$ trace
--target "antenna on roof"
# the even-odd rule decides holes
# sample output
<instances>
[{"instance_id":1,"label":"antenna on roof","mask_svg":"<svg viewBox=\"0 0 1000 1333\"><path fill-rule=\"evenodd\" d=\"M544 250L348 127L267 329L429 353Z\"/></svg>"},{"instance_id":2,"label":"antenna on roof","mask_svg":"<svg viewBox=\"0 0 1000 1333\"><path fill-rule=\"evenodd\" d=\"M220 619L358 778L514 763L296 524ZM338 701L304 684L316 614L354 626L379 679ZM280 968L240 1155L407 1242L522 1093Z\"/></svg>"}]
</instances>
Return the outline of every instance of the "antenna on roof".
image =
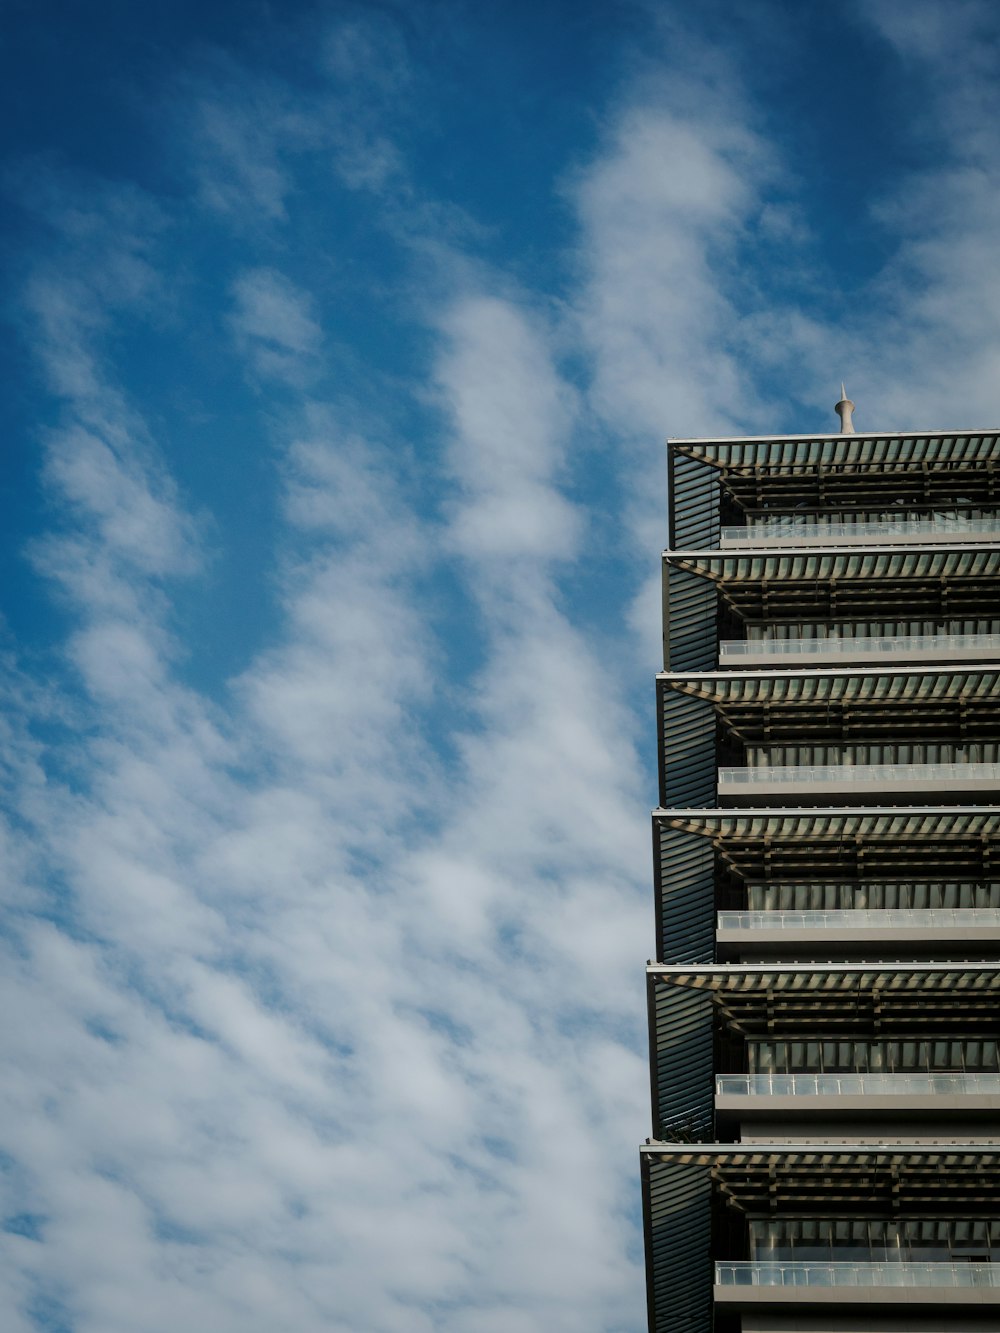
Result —
<instances>
[{"instance_id":1,"label":"antenna on roof","mask_svg":"<svg viewBox=\"0 0 1000 1333\"><path fill-rule=\"evenodd\" d=\"M842 381L841 390L841 399L835 406L835 410L840 418L841 423L840 428L840 434L856 433L852 418L852 414L856 404L847 397L845 386Z\"/></svg>"}]
</instances>

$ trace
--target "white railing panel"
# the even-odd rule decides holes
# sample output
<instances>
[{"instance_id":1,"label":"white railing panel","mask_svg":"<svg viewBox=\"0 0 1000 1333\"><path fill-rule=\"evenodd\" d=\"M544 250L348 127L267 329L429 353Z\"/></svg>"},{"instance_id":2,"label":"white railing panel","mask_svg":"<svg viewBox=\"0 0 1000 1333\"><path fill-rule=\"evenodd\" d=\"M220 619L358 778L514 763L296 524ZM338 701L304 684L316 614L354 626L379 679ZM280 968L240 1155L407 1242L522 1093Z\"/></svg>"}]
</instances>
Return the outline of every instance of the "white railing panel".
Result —
<instances>
[{"instance_id":1,"label":"white railing panel","mask_svg":"<svg viewBox=\"0 0 1000 1333\"><path fill-rule=\"evenodd\" d=\"M877 543L887 541L912 542L920 543L959 540L983 541L1000 539L1000 520L991 517L979 519L956 518L906 519L871 522L810 522L802 520L774 519L743 526L723 528L720 533L720 548L765 547L773 545L803 545L850 543Z\"/></svg>"},{"instance_id":2,"label":"white railing panel","mask_svg":"<svg viewBox=\"0 0 1000 1333\"><path fill-rule=\"evenodd\" d=\"M715 1264L715 1284L722 1286L808 1287L905 1287L1000 1288L1000 1265L987 1262L952 1263L948 1262L880 1261L800 1262L771 1261L767 1262L720 1262Z\"/></svg>"},{"instance_id":3,"label":"white railing panel","mask_svg":"<svg viewBox=\"0 0 1000 1333\"><path fill-rule=\"evenodd\" d=\"M869 909L738 911L721 912L717 914L717 927L722 930L868 929L894 929L919 928L940 930L950 928L1000 928L1000 908L929 909Z\"/></svg>"},{"instance_id":4,"label":"white railing panel","mask_svg":"<svg viewBox=\"0 0 1000 1333\"><path fill-rule=\"evenodd\" d=\"M958 1096L975 1094L984 1095L1000 1095L1000 1073L923 1072L889 1073L876 1071L860 1073L769 1073L716 1075L716 1095L721 1096L805 1096L924 1095Z\"/></svg>"},{"instance_id":5,"label":"white railing panel","mask_svg":"<svg viewBox=\"0 0 1000 1333\"><path fill-rule=\"evenodd\" d=\"M803 784L816 783L839 784L850 787L862 784L873 784L890 787L897 782L923 782L952 783L965 781L978 782L1000 782L1000 762L981 763L961 762L957 763L920 764L797 765L720 768L718 772L719 787L751 786L755 784Z\"/></svg>"}]
</instances>

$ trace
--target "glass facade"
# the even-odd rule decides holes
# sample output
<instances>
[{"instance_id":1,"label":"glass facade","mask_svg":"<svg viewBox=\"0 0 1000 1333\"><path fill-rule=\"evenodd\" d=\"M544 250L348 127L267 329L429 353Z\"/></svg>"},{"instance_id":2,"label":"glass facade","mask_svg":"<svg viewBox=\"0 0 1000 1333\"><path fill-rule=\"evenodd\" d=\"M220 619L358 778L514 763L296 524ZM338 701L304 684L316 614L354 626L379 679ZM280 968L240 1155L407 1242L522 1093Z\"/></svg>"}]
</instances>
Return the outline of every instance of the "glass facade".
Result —
<instances>
[{"instance_id":1,"label":"glass facade","mask_svg":"<svg viewBox=\"0 0 1000 1333\"><path fill-rule=\"evenodd\" d=\"M750 910L770 912L791 910L810 911L847 910L851 911L880 910L1000 909L1000 879L973 882L825 883L793 883L789 882L753 883L747 885L747 902Z\"/></svg>"},{"instance_id":2,"label":"glass facade","mask_svg":"<svg viewBox=\"0 0 1000 1333\"><path fill-rule=\"evenodd\" d=\"M825 635L817 637L749 637L743 640L721 642L719 646L720 661L724 663L729 659L738 667L739 659L769 653L779 659L839 654L846 659L877 656L894 657L919 654L931 657L974 653L1000 656L1000 634L992 633L956 634L930 634L888 637L876 636Z\"/></svg>"},{"instance_id":3,"label":"glass facade","mask_svg":"<svg viewBox=\"0 0 1000 1333\"><path fill-rule=\"evenodd\" d=\"M860 1217L852 1218L784 1218L751 1220L749 1224L750 1256L754 1263L781 1261L822 1262L832 1261L905 1262L1000 1261L1000 1219L917 1218L892 1220Z\"/></svg>"},{"instance_id":4,"label":"glass facade","mask_svg":"<svg viewBox=\"0 0 1000 1333\"><path fill-rule=\"evenodd\" d=\"M997 1040L957 1039L917 1039L890 1041L816 1039L812 1040L749 1040L746 1047L749 1073L782 1072L1000 1072L1000 1045Z\"/></svg>"}]
</instances>

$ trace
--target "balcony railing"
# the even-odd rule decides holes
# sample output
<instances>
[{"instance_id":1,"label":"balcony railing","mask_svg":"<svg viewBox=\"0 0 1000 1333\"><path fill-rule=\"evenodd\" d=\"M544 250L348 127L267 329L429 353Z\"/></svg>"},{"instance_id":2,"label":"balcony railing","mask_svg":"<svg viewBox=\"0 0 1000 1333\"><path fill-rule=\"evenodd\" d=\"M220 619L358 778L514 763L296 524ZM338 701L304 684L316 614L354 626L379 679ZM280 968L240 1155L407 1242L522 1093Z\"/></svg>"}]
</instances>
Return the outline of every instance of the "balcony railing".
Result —
<instances>
[{"instance_id":1,"label":"balcony railing","mask_svg":"<svg viewBox=\"0 0 1000 1333\"><path fill-rule=\"evenodd\" d=\"M761 930L920 929L936 930L985 928L1000 929L1000 908L987 908L930 909L875 909L726 911L717 914L718 930L757 931Z\"/></svg>"},{"instance_id":2,"label":"balcony railing","mask_svg":"<svg viewBox=\"0 0 1000 1333\"><path fill-rule=\"evenodd\" d=\"M939 786L989 786L1000 783L1000 762L953 762L924 764L791 765L720 768L717 773L720 793L730 790L779 785L816 786L849 790L861 788L896 789L925 784Z\"/></svg>"},{"instance_id":3,"label":"balcony railing","mask_svg":"<svg viewBox=\"0 0 1000 1333\"><path fill-rule=\"evenodd\" d=\"M745 526L722 528L720 535L720 548L727 549L746 547L753 548L787 545L806 547L820 545L882 544L887 542L914 543L1000 540L1000 520L991 517L982 519L906 519L871 522L812 522L783 519L769 520Z\"/></svg>"},{"instance_id":4,"label":"balcony railing","mask_svg":"<svg viewBox=\"0 0 1000 1333\"><path fill-rule=\"evenodd\" d=\"M874 658L900 658L906 656L949 659L968 655L980 658L1000 657L1000 634L983 633L880 637L849 636L839 637L737 640L719 642L720 663L746 659L787 661L791 659L810 658L816 660Z\"/></svg>"},{"instance_id":5,"label":"balcony railing","mask_svg":"<svg viewBox=\"0 0 1000 1333\"><path fill-rule=\"evenodd\" d=\"M821 1262L794 1262L772 1261L719 1263L715 1267L715 1284L721 1286L807 1287L902 1287L967 1288L971 1287L1000 1288L1000 1265L987 1262L863 1262L859 1261Z\"/></svg>"},{"instance_id":6,"label":"balcony railing","mask_svg":"<svg viewBox=\"0 0 1000 1333\"><path fill-rule=\"evenodd\" d=\"M913 1096L930 1095L954 1096L971 1095L1000 1095L1000 1073L920 1072L889 1072L876 1071L857 1073L767 1073L724 1075L716 1075L716 1096L852 1096L885 1095Z\"/></svg>"}]
</instances>

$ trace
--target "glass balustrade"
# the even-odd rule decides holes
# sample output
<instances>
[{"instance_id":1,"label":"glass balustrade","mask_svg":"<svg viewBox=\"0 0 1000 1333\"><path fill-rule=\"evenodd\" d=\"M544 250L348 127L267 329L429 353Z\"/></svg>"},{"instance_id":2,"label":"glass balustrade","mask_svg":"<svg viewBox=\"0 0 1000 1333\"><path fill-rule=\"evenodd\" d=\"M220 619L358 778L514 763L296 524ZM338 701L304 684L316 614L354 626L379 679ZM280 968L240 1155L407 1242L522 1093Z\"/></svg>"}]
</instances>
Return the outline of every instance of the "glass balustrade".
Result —
<instances>
[{"instance_id":1,"label":"glass balustrade","mask_svg":"<svg viewBox=\"0 0 1000 1333\"><path fill-rule=\"evenodd\" d=\"M978 519L960 518L912 519L848 522L813 522L784 519L767 520L745 526L721 528L720 545L722 549L744 547L765 547L773 545L864 544L892 541L920 543L959 540L987 541L1000 539L1000 518L991 517Z\"/></svg>"},{"instance_id":2,"label":"glass balustrade","mask_svg":"<svg viewBox=\"0 0 1000 1333\"><path fill-rule=\"evenodd\" d=\"M860 1261L816 1262L773 1261L716 1263L715 1284L721 1286L811 1287L903 1287L966 1288L973 1287L1000 1288L1000 1265L987 1262L864 1262Z\"/></svg>"},{"instance_id":3,"label":"glass balustrade","mask_svg":"<svg viewBox=\"0 0 1000 1333\"><path fill-rule=\"evenodd\" d=\"M716 1096L801 1096L934 1095L950 1096L973 1095L1000 1095L1000 1073L918 1072L896 1073L867 1072L863 1073L768 1073L721 1075L716 1077Z\"/></svg>"},{"instance_id":4,"label":"glass balustrade","mask_svg":"<svg viewBox=\"0 0 1000 1333\"><path fill-rule=\"evenodd\" d=\"M975 928L1000 929L1000 909L992 908L932 909L873 909L738 911L721 912L716 915L719 930L774 930L821 929L825 930L848 929L898 929L917 928L941 930Z\"/></svg>"},{"instance_id":5,"label":"glass balustrade","mask_svg":"<svg viewBox=\"0 0 1000 1333\"><path fill-rule=\"evenodd\" d=\"M1000 762L954 762L931 764L877 764L797 765L720 768L718 772L719 789L778 784L827 784L850 788L862 785L890 787L898 783L925 783L944 784L967 783L1000 783Z\"/></svg>"},{"instance_id":6,"label":"glass balustrade","mask_svg":"<svg viewBox=\"0 0 1000 1333\"><path fill-rule=\"evenodd\" d=\"M749 658L772 658L780 660L796 658L852 658L882 656L888 658L909 655L937 656L945 658L966 653L980 656L1000 654L1000 634L984 633L980 634L954 634L878 637L850 636L838 637L736 640L719 642L720 663Z\"/></svg>"}]
</instances>

